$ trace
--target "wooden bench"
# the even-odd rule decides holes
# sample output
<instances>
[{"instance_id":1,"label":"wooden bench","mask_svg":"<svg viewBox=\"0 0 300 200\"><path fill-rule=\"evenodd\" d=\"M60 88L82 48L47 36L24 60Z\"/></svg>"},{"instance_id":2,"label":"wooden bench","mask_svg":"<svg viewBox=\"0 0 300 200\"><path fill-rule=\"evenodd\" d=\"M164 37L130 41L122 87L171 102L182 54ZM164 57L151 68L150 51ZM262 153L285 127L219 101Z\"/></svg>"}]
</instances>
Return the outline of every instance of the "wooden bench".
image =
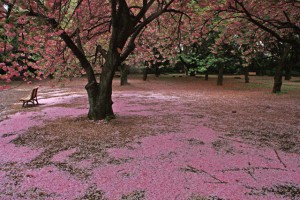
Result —
<instances>
[{"instance_id":1,"label":"wooden bench","mask_svg":"<svg viewBox=\"0 0 300 200\"><path fill-rule=\"evenodd\" d=\"M23 107L25 107L25 104L28 105L28 102L33 102L31 103L35 104L35 100L37 104L39 104L37 99L37 95L38 87L35 88L33 88L33 91L32 89L31 94L24 98L22 98L19 100L23 102L22 108Z\"/></svg>"}]
</instances>

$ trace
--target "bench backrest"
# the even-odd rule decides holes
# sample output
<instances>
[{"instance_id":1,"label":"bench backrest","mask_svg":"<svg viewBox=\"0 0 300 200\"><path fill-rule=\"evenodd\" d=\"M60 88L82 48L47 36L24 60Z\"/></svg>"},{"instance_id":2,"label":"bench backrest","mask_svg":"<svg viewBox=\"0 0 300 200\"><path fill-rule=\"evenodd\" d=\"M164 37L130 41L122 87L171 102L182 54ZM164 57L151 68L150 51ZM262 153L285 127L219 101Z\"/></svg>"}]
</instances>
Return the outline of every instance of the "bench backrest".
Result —
<instances>
[{"instance_id":1,"label":"bench backrest","mask_svg":"<svg viewBox=\"0 0 300 200\"><path fill-rule=\"evenodd\" d=\"M37 87L33 89L31 95L31 99L33 99L37 97L37 95L38 87Z\"/></svg>"}]
</instances>

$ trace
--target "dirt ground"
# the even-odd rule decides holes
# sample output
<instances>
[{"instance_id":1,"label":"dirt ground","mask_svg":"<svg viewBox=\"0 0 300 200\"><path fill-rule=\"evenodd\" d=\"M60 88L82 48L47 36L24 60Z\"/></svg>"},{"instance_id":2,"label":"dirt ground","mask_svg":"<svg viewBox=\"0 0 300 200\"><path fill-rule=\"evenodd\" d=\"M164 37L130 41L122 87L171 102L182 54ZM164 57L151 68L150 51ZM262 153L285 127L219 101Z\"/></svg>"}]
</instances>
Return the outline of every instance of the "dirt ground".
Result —
<instances>
[{"instance_id":1,"label":"dirt ground","mask_svg":"<svg viewBox=\"0 0 300 200\"><path fill-rule=\"evenodd\" d=\"M129 75L129 85L120 87L118 77L113 82L113 107L117 118L108 122L104 120L97 122L87 120L88 101L84 87L86 79L80 78L58 82L52 80L34 81L31 85L20 81L14 81L7 86L1 83L0 104L0 199L147 199L167 200L171 199L194 200L219 199L300 199L300 77L293 77L291 81L284 81L281 94L271 94L272 77L250 76L250 83L246 84L238 77L226 75L223 86L216 86L216 76L211 76L208 82L202 76L188 77L178 75L162 75L158 78L150 75L148 81L143 81L140 75ZM40 105L23 108L19 99L25 97L34 86L39 86L38 97Z\"/></svg>"}]
</instances>

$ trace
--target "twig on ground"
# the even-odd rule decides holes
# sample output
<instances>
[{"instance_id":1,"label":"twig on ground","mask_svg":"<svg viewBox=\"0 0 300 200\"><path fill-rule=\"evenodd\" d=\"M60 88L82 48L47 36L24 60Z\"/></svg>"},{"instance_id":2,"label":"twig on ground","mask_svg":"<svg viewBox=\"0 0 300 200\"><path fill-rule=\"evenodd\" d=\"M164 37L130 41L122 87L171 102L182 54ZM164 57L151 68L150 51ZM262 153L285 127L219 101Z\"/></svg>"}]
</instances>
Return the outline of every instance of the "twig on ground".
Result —
<instances>
[{"instance_id":1,"label":"twig on ground","mask_svg":"<svg viewBox=\"0 0 300 200\"><path fill-rule=\"evenodd\" d=\"M277 152L275 148L274 151L277 157L280 162L284 167L285 168L287 168L286 164L285 164L279 156L278 152Z\"/></svg>"}]
</instances>

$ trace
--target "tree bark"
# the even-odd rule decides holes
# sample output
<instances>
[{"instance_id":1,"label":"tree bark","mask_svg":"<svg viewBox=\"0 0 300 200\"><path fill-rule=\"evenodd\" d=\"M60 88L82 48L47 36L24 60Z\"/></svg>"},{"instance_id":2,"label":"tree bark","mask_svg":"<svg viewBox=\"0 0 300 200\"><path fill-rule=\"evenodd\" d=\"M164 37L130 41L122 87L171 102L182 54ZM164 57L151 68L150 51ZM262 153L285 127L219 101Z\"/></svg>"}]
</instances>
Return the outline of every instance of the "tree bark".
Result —
<instances>
[{"instance_id":1,"label":"tree bark","mask_svg":"<svg viewBox=\"0 0 300 200\"><path fill-rule=\"evenodd\" d=\"M125 64L121 64L120 68L121 74L120 81L120 85L123 86L128 84L128 66Z\"/></svg>"},{"instance_id":2,"label":"tree bark","mask_svg":"<svg viewBox=\"0 0 300 200\"><path fill-rule=\"evenodd\" d=\"M291 65L286 65L285 68L285 80L290 80L291 78Z\"/></svg>"},{"instance_id":3,"label":"tree bark","mask_svg":"<svg viewBox=\"0 0 300 200\"><path fill-rule=\"evenodd\" d=\"M222 86L223 84L223 78L224 66L222 65L220 66L219 67L219 71L218 75L217 84L218 86Z\"/></svg>"},{"instance_id":4,"label":"tree bark","mask_svg":"<svg viewBox=\"0 0 300 200\"><path fill-rule=\"evenodd\" d=\"M100 88L98 83L94 82L92 83L88 83L85 87L86 90L88 95L89 105L88 118L92 120L95 120L100 118L100 113L98 108L100 107L99 101L100 93Z\"/></svg>"},{"instance_id":5,"label":"tree bark","mask_svg":"<svg viewBox=\"0 0 300 200\"><path fill-rule=\"evenodd\" d=\"M98 83L95 81L90 81L85 87L87 91L88 95L90 108L89 107L88 118L94 120L110 119L114 118L114 114L112 106L113 105L112 96L112 83L116 68L120 65L120 59L119 54L115 51L109 50L107 54L106 60L103 66L100 76L100 82Z\"/></svg>"},{"instance_id":6,"label":"tree bark","mask_svg":"<svg viewBox=\"0 0 300 200\"><path fill-rule=\"evenodd\" d=\"M276 71L274 77L274 81L273 88L272 92L275 93L281 92L282 80L283 72L282 74L284 67L285 69L286 59L288 55L289 51L289 50L287 45L284 45L283 47L280 61L276 69Z\"/></svg>"},{"instance_id":7,"label":"tree bark","mask_svg":"<svg viewBox=\"0 0 300 200\"><path fill-rule=\"evenodd\" d=\"M282 71L283 67L282 63L278 65L274 76L274 81L273 88L272 92L274 93L281 92L282 80Z\"/></svg>"},{"instance_id":8,"label":"tree bark","mask_svg":"<svg viewBox=\"0 0 300 200\"><path fill-rule=\"evenodd\" d=\"M147 79L148 71L148 67L145 67L143 70L143 80L146 81Z\"/></svg>"},{"instance_id":9,"label":"tree bark","mask_svg":"<svg viewBox=\"0 0 300 200\"><path fill-rule=\"evenodd\" d=\"M208 71L205 71L205 80L208 81L208 77L209 75Z\"/></svg>"},{"instance_id":10,"label":"tree bark","mask_svg":"<svg viewBox=\"0 0 300 200\"><path fill-rule=\"evenodd\" d=\"M88 95L89 103L89 107L88 118L92 120L99 120L103 119L114 118L114 114L112 106L113 103L112 98L112 79L111 75L107 74L101 74L101 79L100 83L95 83L97 82L87 84L85 87L87 91Z\"/></svg>"},{"instance_id":11,"label":"tree bark","mask_svg":"<svg viewBox=\"0 0 300 200\"><path fill-rule=\"evenodd\" d=\"M156 63L155 68L155 76L158 77L159 77L160 73L159 67Z\"/></svg>"},{"instance_id":12,"label":"tree bark","mask_svg":"<svg viewBox=\"0 0 300 200\"><path fill-rule=\"evenodd\" d=\"M108 62L104 64L104 67L100 77L100 81L99 85L100 87L99 104L100 104L98 110L99 108L100 118L98 119L112 118L114 117L114 113L112 107L113 102L112 99L112 83L115 71L115 70L118 65L117 59L112 56L111 62L108 61Z\"/></svg>"},{"instance_id":13,"label":"tree bark","mask_svg":"<svg viewBox=\"0 0 300 200\"><path fill-rule=\"evenodd\" d=\"M244 67L244 71L245 83L249 83L249 79L250 81L249 76L249 67L247 66L248 67Z\"/></svg>"}]
</instances>

